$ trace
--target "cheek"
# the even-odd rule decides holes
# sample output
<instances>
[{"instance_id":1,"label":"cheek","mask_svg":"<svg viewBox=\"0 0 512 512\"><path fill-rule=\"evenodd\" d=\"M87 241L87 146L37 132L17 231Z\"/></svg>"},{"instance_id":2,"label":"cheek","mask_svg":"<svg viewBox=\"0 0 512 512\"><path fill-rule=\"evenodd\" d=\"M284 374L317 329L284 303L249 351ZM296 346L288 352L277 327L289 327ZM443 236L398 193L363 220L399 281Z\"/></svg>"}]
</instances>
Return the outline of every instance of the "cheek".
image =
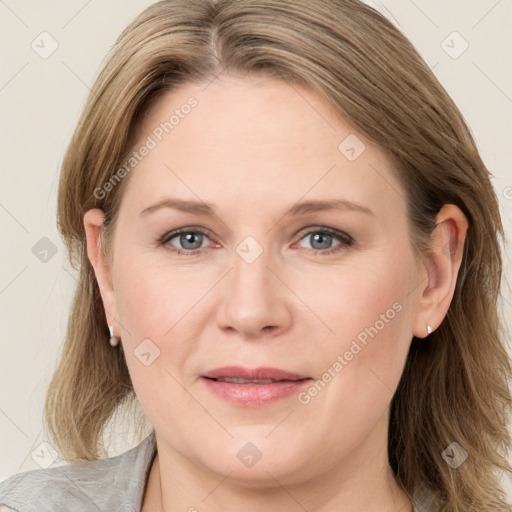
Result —
<instances>
[{"instance_id":1,"label":"cheek","mask_svg":"<svg viewBox=\"0 0 512 512\"><path fill-rule=\"evenodd\" d=\"M387 411L401 376L412 336L411 323L414 301L410 285L415 279L414 267L406 262L394 266L383 261L381 267L375 265L371 273L357 272L355 268L343 278L344 289L330 295L329 304L323 311L335 334L331 336L323 336L316 351L318 373L314 384L298 397L304 421L314 417L319 439L326 441L332 450L327 454L323 453L318 457L340 458L348 450L362 441ZM333 429L335 424L340 428Z\"/></svg>"},{"instance_id":2,"label":"cheek","mask_svg":"<svg viewBox=\"0 0 512 512\"><path fill-rule=\"evenodd\" d=\"M116 263L116 278L115 282L116 298L116 305L118 316L128 332L133 344L144 338L153 336L157 340L166 340L171 337L173 329L179 329L182 324L190 321L187 313L205 292L205 281L195 272L172 267L172 263L162 264L161 258L155 261L151 256L134 254L119 259Z\"/></svg>"},{"instance_id":3,"label":"cheek","mask_svg":"<svg viewBox=\"0 0 512 512\"><path fill-rule=\"evenodd\" d=\"M330 401L347 401L345 405L349 406L350 397L366 397L366 403L358 401L355 407L369 411L380 403L381 408L390 400L400 378L412 337L412 322L414 307L416 280L416 271L413 260L391 253L380 259L376 257L371 266L354 267L340 275L339 279L330 279L330 295L309 303L315 304L319 315L332 332L321 337L317 352L319 361L317 378L321 381L318 386L320 392L327 388ZM312 300L316 295L309 295Z\"/></svg>"},{"instance_id":4,"label":"cheek","mask_svg":"<svg viewBox=\"0 0 512 512\"><path fill-rule=\"evenodd\" d=\"M173 401L182 395L181 383L187 386L180 371L187 366L197 348L197 344L204 322L204 303L199 300L205 293L207 277L193 271L169 267L142 255L138 256L133 254L121 257L115 263L114 286L116 294L116 315L121 326L122 342L128 368L134 388L141 404L148 416L153 418L165 410L167 417Z\"/></svg>"},{"instance_id":5,"label":"cheek","mask_svg":"<svg viewBox=\"0 0 512 512\"><path fill-rule=\"evenodd\" d=\"M325 340L325 347L334 347L338 350L349 349L352 341L357 339L361 346L373 339L380 339L380 346L384 347L386 340L398 342L411 330L403 327L409 326L411 306L413 306L414 292L418 285L414 262L405 249L370 255L353 264L326 271L319 272L312 278L304 281L300 292L305 298L310 309L324 325L321 338Z\"/></svg>"}]
</instances>

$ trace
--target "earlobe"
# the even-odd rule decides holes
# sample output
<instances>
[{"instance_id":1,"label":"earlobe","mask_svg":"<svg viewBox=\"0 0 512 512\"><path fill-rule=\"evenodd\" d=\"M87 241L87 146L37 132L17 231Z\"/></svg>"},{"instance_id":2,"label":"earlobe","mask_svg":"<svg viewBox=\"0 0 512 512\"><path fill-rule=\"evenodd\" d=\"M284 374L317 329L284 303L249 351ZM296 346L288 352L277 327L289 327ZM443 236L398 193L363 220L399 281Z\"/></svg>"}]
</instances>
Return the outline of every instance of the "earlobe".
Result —
<instances>
[{"instance_id":1,"label":"earlobe","mask_svg":"<svg viewBox=\"0 0 512 512\"><path fill-rule=\"evenodd\" d=\"M463 254L468 224L467 218L461 210L455 205L444 205L436 217L436 227L433 231L428 255L425 256L425 265L428 276L427 285L423 288L416 314L413 334L417 337L424 338L430 334L429 330L434 331L442 322L448 310L453 298Z\"/></svg>"},{"instance_id":2,"label":"earlobe","mask_svg":"<svg viewBox=\"0 0 512 512\"><path fill-rule=\"evenodd\" d=\"M87 211L84 215L83 219L86 237L87 249L87 254L94 271L99 288L106 315L106 321L108 325L114 324L115 317L116 313L111 271L104 257L102 249L102 233L104 218L104 212L100 209L96 208Z\"/></svg>"}]
</instances>

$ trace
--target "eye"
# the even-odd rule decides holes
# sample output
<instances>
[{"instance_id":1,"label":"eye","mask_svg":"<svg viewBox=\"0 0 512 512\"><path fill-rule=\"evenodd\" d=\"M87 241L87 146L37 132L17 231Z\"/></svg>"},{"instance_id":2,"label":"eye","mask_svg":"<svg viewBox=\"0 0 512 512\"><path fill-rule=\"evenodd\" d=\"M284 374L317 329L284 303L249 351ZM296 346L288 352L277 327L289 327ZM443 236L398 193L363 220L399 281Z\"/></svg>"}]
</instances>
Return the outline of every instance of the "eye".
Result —
<instances>
[{"instance_id":1,"label":"eye","mask_svg":"<svg viewBox=\"0 0 512 512\"><path fill-rule=\"evenodd\" d=\"M208 237L207 232L200 228L188 227L190 228L181 228L165 234L158 240L158 244L162 246L167 246L172 251L177 253L192 256L201 253L204 248L203 243ZM354 239L349 235L344 232L325 227L320 227L302 234L301 240L309 238L312 245L317 247L310 247L314 254L320 254L325 255L344 250L354 244ZM333 247L330 247L334 239L338 239L339 243ZM175 243L179 244L182 247L175 247ZM176 242L172 243L170 242L176 238Z\"/></svg>"},{"instance_id":2,"label":"eye","mask_svg":"<svg viewBox=\"0 0 512 512\"><path fill-rule=\"evenodd\" d=\"M325 255L343 250L353 245L354 239L349 235L343 232L324 227L307 232L301 239L301 240L309 238L311 244L315 246L311 247L315 254L319 253ZM334 237L341 241L338 245L331 247L331 246Z\"/></svg>"},{"instance_id":3,"label":"eye","mask_svg":"<svg viewBox=\"0 0 512 512\"><path fill-rule=\"evenodd\" d=\"M179 254L186 254L193 255L202 252L202 243L207 235L207 233L201 229L197 228L190 228L186 229L179 229L163 235L158 241L159 245L163 245L170 246L171 251L175 251ZM170 242L175 238L182 247L178 248L174 247Z\"/></svg>"}]
</instances>

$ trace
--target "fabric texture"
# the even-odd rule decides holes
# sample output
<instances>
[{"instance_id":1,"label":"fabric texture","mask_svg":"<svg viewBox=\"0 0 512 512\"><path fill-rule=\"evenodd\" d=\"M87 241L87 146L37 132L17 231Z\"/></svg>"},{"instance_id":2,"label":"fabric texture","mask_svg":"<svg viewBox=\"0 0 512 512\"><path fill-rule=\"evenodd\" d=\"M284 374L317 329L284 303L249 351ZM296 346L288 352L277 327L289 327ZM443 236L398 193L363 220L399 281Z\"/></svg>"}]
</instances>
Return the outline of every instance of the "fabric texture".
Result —
<instances>
[{"instance_id":1,"label":"fabric texture","mask_svg":"<svg viewBox=\"0 0 512 512\"><path fill-rule=\"evenodd\" d=\"M139 445L115 457L93 461L80 461L52 468L31 470L16 474L0 483L0 512L86 512L97 511L140 512L143 496L152 462L156 453L156 439L154 430ZM432 512L427 503L427 508L417 508L414 512Z\"/></svg>"},{"instance_id":2,"label":"fabric texture","mask_svg":"<svg viewBox=\"0 0 512 512\"><path fill-rule=\"evenodd\" d=\"M60 466L27 471L16 474L0 483L0 511L3 504L16 512L85 512L97 511L141 512L142 500L150 468L156 452L155 430L140 443L140 444L117 456L95 461L79 461Z\"/></svg>"}]
</instances>

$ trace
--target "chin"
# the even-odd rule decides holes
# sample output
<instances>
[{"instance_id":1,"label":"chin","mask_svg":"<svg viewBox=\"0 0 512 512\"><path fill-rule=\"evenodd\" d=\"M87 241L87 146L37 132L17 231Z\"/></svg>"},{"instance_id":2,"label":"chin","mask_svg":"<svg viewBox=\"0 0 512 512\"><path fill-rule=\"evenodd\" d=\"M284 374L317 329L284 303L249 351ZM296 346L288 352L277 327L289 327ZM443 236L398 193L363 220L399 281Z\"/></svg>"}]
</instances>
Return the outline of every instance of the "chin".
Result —
<instances>
[{"instance_id":1,"label":"chin","mask_svg":"<svg viewBox=\"0 0 512 512\"><path fill-rule=\"evenodd\" d=\"M265 438L266 434L245 437L246 441L241 441L241 436L237 436L226 444L216 444L206 457L204 451L198 455L203 466L224 477L229 474L229 479L245 486L259 488L263 486L275 487L277 482L292 481L311 470L311 457L310 450L300 444L296 444L291 437L286 445L280 440L274 443L270 438Z\"/></svg>"}]
</instances>

